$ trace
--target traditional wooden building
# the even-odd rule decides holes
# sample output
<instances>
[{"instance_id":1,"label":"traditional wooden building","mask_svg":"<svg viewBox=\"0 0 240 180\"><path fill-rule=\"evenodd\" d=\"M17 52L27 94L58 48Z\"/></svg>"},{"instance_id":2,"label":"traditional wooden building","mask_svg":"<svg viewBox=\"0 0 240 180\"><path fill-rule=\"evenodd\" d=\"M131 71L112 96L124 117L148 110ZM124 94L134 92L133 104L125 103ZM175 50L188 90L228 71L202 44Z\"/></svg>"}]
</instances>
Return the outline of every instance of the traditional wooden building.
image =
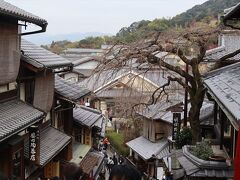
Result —
<instances>
[{"instance_id":1,"label":"traditional wooden building","mask_svg":"<svg viewBox=\"0 0 240 180\"><path fill-rule=\"evenodd\" d=\"M130 147L131 151L130 155L132 156L130 160L142 171L150 176L154 176L160 178L162 177L166 168L172 171L172 166L175 166L173 158L169 158L174 151L172 146L174 141L175 132L180 131L181 122L183 122L184 112L182 111L183 107L183 96L180 94L174 96L170 96L168 101L161 101L149 106L145 109L136 113L140 116L139 121L143 120L143 129L142 136L132 140L126 144ZM213 103L209 102L204 102L200 114L201 128L206 138L211 138L214 136L213 129ZM179 169L174 171L173 175L174 179L180 178L184 176L184 169ZM174 118L178 118L178 123L175 122ZM178 116L175 115L176 111L180 115ZM176 128L178 130L173 130Z\"/></svg>"},{"instance_id":2,"label":"traditional wooden building","mask_svg":"<svg viewBox=\"0 0 240 180\"><path fill-rule=\"evenodd\" d=\"M157 172L158 167L163 169L164 165L163 158L167 156L171 151L171 144L169 140L171 138L173 130L173 113L167 109L174 105L181 103L181 100L176 99L168 102L162 101L148 107L142 111L138 112L143 123L143 131L141 136L126 143L126 144L130 149L130 154L131 160L137 167L141 171L146 173L148 177L159 176Z\"/></svg>"},{"instance_id":3,"label":"traditional wooden building","mask_svg":"<svg viewBox=\"0 0 240 180\"><path fill-rule=\"evenodd\" d=\"M144 70L133 70L126 68L120 70L118 69L105 71L98 74L95 74L81 82L79 84L86 86L97 95L93 99L92 97L94 107L100 110L107 116L115 118L127 118L131 112L131 107L136 104L148 102L153 92L162 85L167 82L167 73L160 72L159 70L148 71ZM174 85L168 88L169 92L172 92L180 87L173 83Z\"/></svg>"},{"instance_id":4,"label":"traditional wooden building","mask_svg":"<svg viewBox=\"0 0 240 180\"><path fill-rule=\"evenodd\" d=\"M73 156L71 162L79 165L82 169L86 176L90 178L97 178L100 172L103 167L103 155L97 151L100 139L104 137L105 127L105 117L98 111L88 107L84 107L85 104L88 104L83 101L88 99L91 94L91 92L87 89L78 85L78 84L66 80L58 76L55 76L55 107L54 112L55 116L55 120L53 123L55 127L65 132L73 137Z\"/></svg>"},{"instance_id":5,"label":"traditional wooden building","mask_svg":"<svg viewBox=\"0 0 240 180\"><path fill-rule=\"evenodd\" d=\"M238 93L239 71L240 63L235 63L237 64L230 65L217 70L213 71L206 76L204 82L208 90L208 92L211 96L215 103L215 125L217 132L217 136L220 141L220 149L224 150L228 155L231 162L232 163L234 159L236 152L236 147L237 137L239 129L239 112L238 101L240 94Z\"/></svg>"},{"instance_id":6,"label":"traditional wooden building","mask_svg":"<svg viewBox=\"0 0 240 180\"><path fill-rule=\"evenodd\" d=\"M219 66L226 66L219 69L211 71L204 76L204 82L209 98L214 104L214 115L213 122L214 126L215 138L211 138L211 147L216 158L215 159L203 160L195 156L191 151L191 146L184 146L182 152L178 154L177 158L184 170L188 179L232 179L234 175L234 170L237 170L233 163L237 152L236 146L239 128L239 98L240 94L238 93L239 87L238 88L239 80L239 54L220 62L219 59L228 54L235 52L240 48L239 33L238 31L223 31L219 39L219 47L207 51L206 56L207 60L216 62ZM234 8L229 9L224 18L224 23L227 23L227 19L237 20L237 14L239 15L240 7L238 3ZM234 23L229 25L234 27ZM236 177L237 180L239 177ZM235 22L237 26L236 20Z\"/></svg>"},{"instance_id":7,"label":"traditional wooden building","mask_svg":"<svg viewBox=\"0 0 240 180\"><path fill-rule=\"evenodd\" d=\"M51 178L55 176L59 177L63 176L60 169L62 162L69 161L72 157L72 140L70 136L56 129L52 126L52 122L54 122L53 106L55 73L69 71L72 67L72 63L65 59L27 41L22 39L21 44L21 50L22 54L21 59L21 66L18 80L20 84L20 98L30 104L40 109L45 112L46 116L37 127L39 139L39 153L37 157L37 161L34 163L30 162L26 168L25 178L32 179L39 177L44 178ZM31 160L31 149L28 148L32 141L31 139L25 139L25 157Z\"/></svg>"},{"instance_id":8,"label":"traditional wooden building","mask_svg":"<svg viewBox=\"0 0 240 180\"><path fill-rule=\"evenodd\" d=\"M74 132L74 136L76 141L86 145L93 146L96 148L98 147L98 144L100 140L100 137L104 137L105 123L106 119L105 118L100 111L88 107L80 106L82 107L78 107L74 108L73 112Z\"/></svg>"},{"instance_id":9,"label":"traditional wooden building","mask_svg":"<svg viewBox=\"0 0 240 180\"><path fill-rule=\"evenodd\" d=\"M1 118L0 127L0 148L1 154L0 161L0 173L8 179L25 179L26 166L30 159L25 159L24 155L25 151L24 146L24 139L28 139L29 131L30 127L40 124L46 116L46 113L28 103L24 102L20 99L20 83L16 80L19 73L21 52L20 53L21 35L36 33L30 30L26 24L27 23L32 23L36 25L40 28L39 32L44 32L46 29L47 21L23 10L2 0L0 2L0 43L1 41L0 50L0 61L3 65L0 72L0 114ZM20 24L19 21L25 23L28 32L22 33L21 28L24 24ZM36 152L33 156L36 157Z\"/></svg>"}]
</instances>

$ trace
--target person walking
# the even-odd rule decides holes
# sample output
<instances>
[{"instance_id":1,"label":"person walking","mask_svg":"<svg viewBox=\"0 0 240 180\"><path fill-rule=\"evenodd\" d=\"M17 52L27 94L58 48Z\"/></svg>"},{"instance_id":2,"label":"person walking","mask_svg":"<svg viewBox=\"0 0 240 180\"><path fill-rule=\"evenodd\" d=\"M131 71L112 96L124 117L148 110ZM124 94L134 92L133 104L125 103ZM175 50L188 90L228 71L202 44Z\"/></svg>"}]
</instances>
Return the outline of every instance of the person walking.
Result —
<instances>
[{"instance_id":1,"label":"person walking","mask_svg":"<svg viewBox=\"0 0 240 180\"><path fill-rule=\"evenodd\" d=\"M103 142L104 149L107 150L108 145L110 144L107 137L106 137Z\"/></svg>"},{"instance_id":2,"label":"person walking","mask_svg":"<svg viewBox=\"0 0 240 180\"><path fill-rule=\"evenodd\" d=\"M118 162L120 165L124 163L124 159L122 155L120 155L118 159Z\"/></svg>"},{"instance_id":3,"label":"person walking","mask_svg":"<svg viewBox=\"0 0 240 180\"><path fill-rule=\"evenodd\" d=\"M110 157L108 164L109 162L109 171L110 173L114 165L114 162L112 157Z\"/></svg>"},{"instance_id":4,"label":"person walking","mask_svg":"<svg viewBox=\"0 0 240 180\"><path fill-rule=\"evenodd\" d=\"M116 151L113 156L113 160L115 166L116 164L117 166L118 162Z\"/></svg>"}]
</instances>

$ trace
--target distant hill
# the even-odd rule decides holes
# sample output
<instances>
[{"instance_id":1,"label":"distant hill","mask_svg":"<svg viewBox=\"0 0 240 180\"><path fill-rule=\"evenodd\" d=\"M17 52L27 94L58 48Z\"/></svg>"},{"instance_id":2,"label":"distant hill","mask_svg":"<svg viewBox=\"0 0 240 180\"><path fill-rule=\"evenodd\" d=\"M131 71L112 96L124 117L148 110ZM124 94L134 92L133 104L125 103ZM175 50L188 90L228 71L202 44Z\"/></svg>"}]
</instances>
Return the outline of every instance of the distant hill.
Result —
<instances>
[{"instance_id":1,"label":"distant hill","mask_svg":"<svg viewBox=\"0 0 240 180\"><path fill-rule=\"evenodd\" d=\"M137 22L132 23L129 27L124 27L114 36L103 36L103 34L93 33L87 34L64 35L62 36L44 37L44 34L41 42L37 44L49 44L52 40L56 41L61 40L61 41L52 43L49 49L54 52L58 53L67 48L99 48L103 44L114 44L118 41L129 43L133 42L139 39L147 36L152 32L168 30L174 28L182 30L191 26L196 26L198 27L204 24L207 26L216 26L218 21L218 16L223 13L224 9L229 8L239 3L239 0L210 0L200 5L197 5L190 9L170 19L162 18L158 18L152 21L144 20ZM87 36L88 38L82 39ZM88 37L93 35L94 37ZM68 42L70 41L76 41L74 42ZM69 41L62 41L67 40ZM39 40L39 34L38 37Z\"/></svg>"},{"instance_id":2,"label":"distant hill","mask_svg":"<svg viewBox=\"0 0 240 180\"><path fill-rule=\"evenodd\" d=\"M161 19L156 19L152 21L147 21L143 20L141 21L132 23L129 27L125 27L120 30L116 35L121 41L130 42L137 40L138 38L148 34L153 31L159 31L166 30L170 28L183 28L188 27L188 26L197 22L200 22L208 24L212 23L217 21L219 15L223 13L224 9L229 8L239 3L239 0L210 0L200 5L197 5L190 9L170 19L160 18Z\"/></svg>"},{"instance_id":3,"label":"distant hill","mask_svg":"<svg viewBox=\"0 0 240 180\"><path fill-rule=\"evenodd\" d=\"M98 32L89 32L85 33L78 33L62 34L50 35L46 33L38 34L29 36L25 36L24 38L36 44L40 45L44 45L51 44L52 41L60 41L64 40L71 41L71 42L78 41L84 39L88 37L94 37L101 36L110 35L110 34Z\"/></svg>"},{"instance_id":4,"label":"distant hill","mask_svg":"<svg viewBox=\"0 0 240 180\"><path fill-rule=\"evenodd\" d=\"M223 14L223 10L227 8L229 8L239 3L239 0L210 0L200 5L197 5L183 13L180 14L176 16L171 19L171 24L174 25L180 25L184 26L192 22L193 21L202 21L206 20L207 21L212 18L216 18L217 19L219 14Z\"/></svg>"}]
</instances>

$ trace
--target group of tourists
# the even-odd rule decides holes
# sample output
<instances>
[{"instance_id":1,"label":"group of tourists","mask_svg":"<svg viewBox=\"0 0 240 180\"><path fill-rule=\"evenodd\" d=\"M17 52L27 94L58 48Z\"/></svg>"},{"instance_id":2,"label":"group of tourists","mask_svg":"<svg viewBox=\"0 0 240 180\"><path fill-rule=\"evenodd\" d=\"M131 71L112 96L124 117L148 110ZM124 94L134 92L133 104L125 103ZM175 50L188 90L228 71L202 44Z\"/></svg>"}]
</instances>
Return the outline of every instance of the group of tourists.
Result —
<instances>
[{"instance_id":1,"label":"group of tourists","mask_svg":"<svg viewBox=\"0 0 240 180\"><path fill-rule=\"evenodd\" d=\"M109 138L104 138L104 140L100 142L99 151L102 152L104 155L104 160L105 168L104 173L100 174L99 180L105 180L105 173L108 173L109 175L109 180L117 179L132 180L141 180L141 178L140 174L137 170L126 163L124 157L121 155L117 155L117 153L116 152L112 154L112 153L108 147L109 147L110 143L108 139Z\"/></svg>"},{"instance_id":2,"label":"group of tourists","mask_svg":"<svg viewBox=\"0 0 240 180\"><path fill-rule=\"evenodd\" d=\"M111 172L112 168L116 165L120 165L124 163L124 159L122 155L119 155L118 158L116 153L112 156L114 157L108 157L108 155L106 155L105 160L105 164L108 171L109 172Z\"/></svg>"}]
</instances>

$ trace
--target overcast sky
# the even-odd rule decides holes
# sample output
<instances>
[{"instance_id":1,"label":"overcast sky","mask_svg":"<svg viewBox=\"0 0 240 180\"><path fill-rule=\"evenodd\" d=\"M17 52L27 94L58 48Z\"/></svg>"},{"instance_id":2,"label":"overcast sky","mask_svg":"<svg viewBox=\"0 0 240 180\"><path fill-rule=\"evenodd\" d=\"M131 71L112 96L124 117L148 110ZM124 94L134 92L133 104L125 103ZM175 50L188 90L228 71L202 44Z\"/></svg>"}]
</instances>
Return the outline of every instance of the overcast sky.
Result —
<instances>
[{"instance_id":1,"label":"overcast sky","mask_svg":"<svg viewBox=\"0 0 240 180\"><path fill-rule=\"evenodd\" d=\"M129 26L133 22L138 21L143 19L148 20L152 20L156 18L167 17L172 17L198 4L201 4L207 0L5 0L21 8L41 17L46 19L49 24L47 30L47 34L62 34L78 32L86 33L87 32L99 32L115 34L117 32L123 27Z\"/></svg>"}]
</instances>

